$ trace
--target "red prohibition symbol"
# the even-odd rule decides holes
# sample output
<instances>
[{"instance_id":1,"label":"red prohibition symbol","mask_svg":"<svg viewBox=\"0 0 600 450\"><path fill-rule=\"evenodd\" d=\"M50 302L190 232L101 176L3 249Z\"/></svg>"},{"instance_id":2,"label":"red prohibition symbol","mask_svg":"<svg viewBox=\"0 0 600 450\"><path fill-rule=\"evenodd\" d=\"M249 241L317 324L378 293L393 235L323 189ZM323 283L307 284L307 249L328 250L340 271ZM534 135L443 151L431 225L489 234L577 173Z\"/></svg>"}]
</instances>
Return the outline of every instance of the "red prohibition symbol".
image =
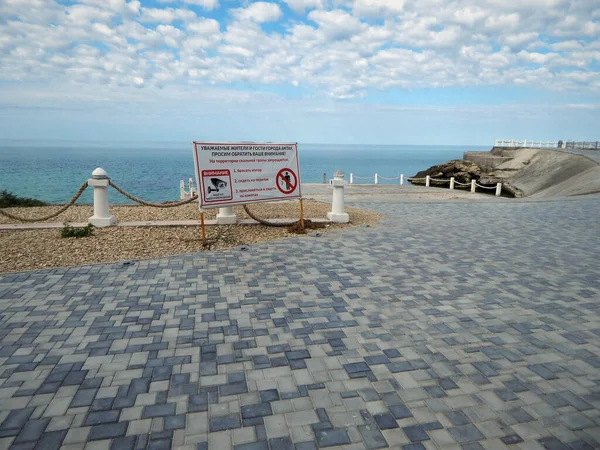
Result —
<instances>
[{"instance_id":1,"label":"red prohibition symbol","mask_svg":"<svg viewBox=\"0 0 600 450\"><path fill-rule=\"evenodd\" d=\"M288 195L295 191L298 181L296 174L292 170L288 168L284 168L279 171L276 177L276 186L281 193Z\"/></svg>"}]
</instances>

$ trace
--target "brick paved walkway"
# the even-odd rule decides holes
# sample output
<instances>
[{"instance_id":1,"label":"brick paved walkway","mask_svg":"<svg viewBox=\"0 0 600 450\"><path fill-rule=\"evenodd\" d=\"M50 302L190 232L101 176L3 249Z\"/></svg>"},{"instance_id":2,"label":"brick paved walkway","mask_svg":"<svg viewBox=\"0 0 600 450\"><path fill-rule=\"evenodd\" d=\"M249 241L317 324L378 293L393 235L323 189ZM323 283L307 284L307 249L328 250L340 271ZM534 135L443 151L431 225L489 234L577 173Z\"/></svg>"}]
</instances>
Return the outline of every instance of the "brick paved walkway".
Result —
<instances>
[{"instance_id":1,"label":"brick paved walkway","mask_svg":"<svg viewBox=\"0 0 600 450\"><path fill-rule=\"evenodd\" d=\"M217 449L403 448L408 449L596 449L600 447L600 197L553 202L395 203L388 198L370 205L388 216L378 227L338 231L321 237L304 237L253 246L247 251L230 251L142 261L132 266L104 265L0 276L0 449Z\"/></svg>"}]
</instances>

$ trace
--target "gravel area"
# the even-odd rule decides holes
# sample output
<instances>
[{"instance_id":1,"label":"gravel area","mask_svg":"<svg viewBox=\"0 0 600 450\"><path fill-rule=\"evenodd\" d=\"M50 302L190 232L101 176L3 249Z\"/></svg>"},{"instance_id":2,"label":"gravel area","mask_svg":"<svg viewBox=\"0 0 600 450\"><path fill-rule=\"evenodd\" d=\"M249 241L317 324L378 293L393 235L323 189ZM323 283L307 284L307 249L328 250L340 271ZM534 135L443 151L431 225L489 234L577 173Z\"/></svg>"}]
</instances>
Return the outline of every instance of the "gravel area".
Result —
<instances>
[{"instance_id":1,"label":"gravel area","mask_svg":"<svg viewBox=\"0 0 600 450\"><path fill-rule=\"evenodd\" d=\"M203 251L199 227L110 227L95 229L94 236L82 238L60 238L60 229L22 230L0 231L0 272L13 272L134 259L149 258ZM286 238L295 236L285 228L277 228L260 225L207 226L208 251ZM168 209L162 209L138 206L111 206L111 211L119 221L178 220L199 219L198 207L194 204ZM251 212L261 218L289 218L299 215L298 202L280 202L251 205ZM366 224L375 225L382 216L375 212L352 208L346 208L352 223L348 225L327 225L322 231ZM92 213L92 206L83 205L73 207L49 222L85 222ZM305 218L325 218L330 204L314 201L304 200ZM9 208L10 213L28 217L39 217L59 208L53 206L30 208ZM238 218L248 218L242 207L235 207ZM206 210L207 219L214 218L218 210ZM16 223L7 220L1 216L2 223Z\"/></svg>"},{"instance_id":2,"label":"gravel area","mask_svg":"<svg viewBox=\"0 0 600 450\"><path fill-rule=\"evenodd\" d=\"M139 221L188 220L199 219L199 210L196 202L173 208L161 208L133 205L111 205L110 210L119 222ZM249 205L250 211L259 213L260 218L287 218L299 216L299 203L295 201L278 202ZM93 207L89 205L75 205L56 217L40 222L41 223L86 222L89 217L93 215ZM54 206L23 208L10 208L6 210L12 214L30 219L45 216L59 210L61 206ZM327 212L331 209L330 204L311 200L304 200L304 216L308 218L325 218ZM234 211L240 219L249 218L242 206L235 206ZM205 219L214 219L218 211L217 207L205 210ZM0 224L20 223L16 221L0 215Z\"/></svg>"}]
</instances>

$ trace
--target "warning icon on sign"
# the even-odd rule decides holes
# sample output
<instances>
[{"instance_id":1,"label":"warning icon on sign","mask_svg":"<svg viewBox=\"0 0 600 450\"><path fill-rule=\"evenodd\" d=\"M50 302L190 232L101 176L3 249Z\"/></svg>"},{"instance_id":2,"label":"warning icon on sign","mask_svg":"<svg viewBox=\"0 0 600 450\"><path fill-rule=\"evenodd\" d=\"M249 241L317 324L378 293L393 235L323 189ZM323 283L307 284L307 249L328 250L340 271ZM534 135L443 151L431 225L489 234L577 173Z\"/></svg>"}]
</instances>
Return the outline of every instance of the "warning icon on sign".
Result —
<instances>
[{"instance_id":1,"label":"warning icon on sign","mask_svg":"<svg viewBox=\"0 0 600 450\"><path fill-rule=\"evenodd\" d=\"M233 196L232 192L230 170L208 170L202 171L203 193L206 202L214 201L231 200Z\"/></svg>"},{"instance_id":2,"label":"warning icon on sign","mask_svg":"<svg viewBox=\"0 0 600 450\"><path fill-rule=\"evenodd\" d=\"M276 179L276 184L279 191L284 194L289 195L295 191L298 183L297 175L291 169L285 168L278 172Z\"/></svg>"}]
</instances>

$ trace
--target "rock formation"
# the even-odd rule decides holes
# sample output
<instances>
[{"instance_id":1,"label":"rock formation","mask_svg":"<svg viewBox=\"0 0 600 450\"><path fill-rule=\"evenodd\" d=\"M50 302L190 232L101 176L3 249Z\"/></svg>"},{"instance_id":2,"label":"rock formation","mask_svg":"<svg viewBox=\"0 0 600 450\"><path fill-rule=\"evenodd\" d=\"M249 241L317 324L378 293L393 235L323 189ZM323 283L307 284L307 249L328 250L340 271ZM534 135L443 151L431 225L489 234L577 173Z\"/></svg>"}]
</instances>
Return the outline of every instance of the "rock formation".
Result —
<instances>
[{"instance_id":1,"label":"rock formation","mask_svg":"<svg viewBox=\"0 0 600 450\"><path fill-rule=\"evenodd\" d=\"M412 183L418 185L425 185L425 178L428 174L432 178L431 183L432 186L438 184L435 179L449 180L453 176L458 183L470 183L473 179L477 181L483 176L483 171L478 165L470 161L458 160L453 160L439 165L433 166L423 171L418 172L415 176L407 179Z\"/></svg>"}]
</instances>

